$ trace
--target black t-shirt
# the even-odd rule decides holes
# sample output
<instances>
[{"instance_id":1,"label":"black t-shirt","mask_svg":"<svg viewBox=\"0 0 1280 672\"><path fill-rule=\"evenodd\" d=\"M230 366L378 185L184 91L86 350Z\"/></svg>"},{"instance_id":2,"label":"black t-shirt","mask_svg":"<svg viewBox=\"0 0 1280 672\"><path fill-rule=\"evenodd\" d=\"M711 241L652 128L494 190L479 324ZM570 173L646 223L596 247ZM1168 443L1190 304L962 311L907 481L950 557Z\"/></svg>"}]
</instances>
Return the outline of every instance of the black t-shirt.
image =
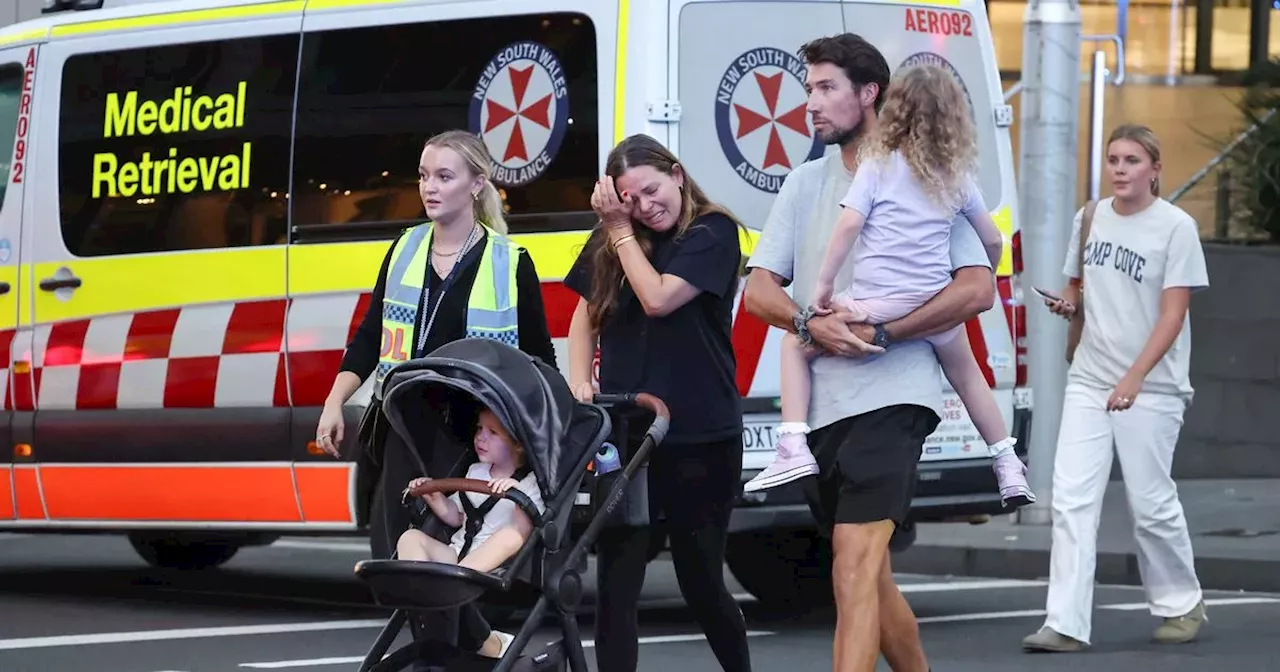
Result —
<instances>
[{"instance_id":1,"label":"black t-shirt","mask_svg":"<svg viewBox=\"0 0 1280 672\"><path fill-rule=\"evenodd\" d=\"M454 279L441 298L442 278L436 273L432 264L426 263L426 280L429 284L430 296L424 291L418 307L418 330L425 321L423 311L432 311L437 301L441 303L423 349L414 353L414 357L421 357L446 344L465 337L467 306L488 234L482 230L482 238L463 256ZM552 365L556 366L556 355L547 324L539 277L531 257L523 248L518 257L516 275L518 309L519 349ZM388 249L377 277L369 308L347 347L340 370L353 372L363 381L373 372L378 362L382 336L382 305L391 253L398 241L398 236ZM421 336L415 332L415 344Z\"/></svg>"},{"instance_id":2,"label":"black t-shirt","mask_svg":"<svg viewBox=\"0 0 1280 672\"><path fill-rule=\"evenodd\" d=\"M736 384L736 363L731 341L732 315L741 258L738 227L727 216L713 213L697 217L680 240L672 234L658 237L650 260L657 272L678 276L701 291L695 298L664 317L648 317L629 283L624 280L615 309L605 317L600 330L600 388L602 393L649 392L666 402L671 414L671 428L663 444L684 444L717 441L742 435L741 399ZM589 301L591 286L591 258L580 254L563 283ZM592 236L603 236L607 233L597 229Z\"/></svg>"}]
</instances>

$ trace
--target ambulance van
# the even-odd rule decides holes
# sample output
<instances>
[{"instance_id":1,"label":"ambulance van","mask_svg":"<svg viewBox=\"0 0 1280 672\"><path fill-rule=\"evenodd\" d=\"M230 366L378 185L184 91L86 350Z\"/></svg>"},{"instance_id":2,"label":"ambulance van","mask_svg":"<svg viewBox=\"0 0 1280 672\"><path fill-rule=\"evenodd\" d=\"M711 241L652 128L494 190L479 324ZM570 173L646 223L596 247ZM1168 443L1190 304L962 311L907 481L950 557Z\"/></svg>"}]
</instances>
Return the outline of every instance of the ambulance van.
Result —
<instances>
[{"instance_id":1,"label":"ambulance van","mask_svg":"<svg viewBox=\"0 0 1280 672\"><path fill-rule=\"evenodd\" d=\"M512 233L534 256L562 368L574 295L560 283L595 220L587 200L610 147L632 133L650 133L675 151L704 188L758 231L787 172L832 150L815 140L806 110L801 43L848 30L875 42L894 68L917 63L941 64L962 81L978 123L982 191L1009 243L998 269L998 304L967 326L978 359L1012 428L1021 433L1030 412L1020 388L1025 387L1013 157L988 20L978 0L169 0L56 3L41 18L0 29L0 165L0 305L5 450L0 455L0 528L33 532L93 531L126 534L143 558L158 566L205 567L222 563L242 547L284 536L365 532L376 475L362 460L334 461L311 444L321 407L354 326L367 310L379 263L396 232L423 219L415 169L424 138L446 129L467 128L485 138L508 210ZM822 546L797 488L781 488L739 502L728 566L748 592L780 609L831 598ZM920 520L956 519L1001 510L985 448L955 396L949 394L945 419L926 446L915 515ZM768 463L777 416L779 333L739 308L732 323L740 388L746 404L744 481ZM351 441L368 389L351 404L344 454L358 455Z\"/></svg>"}]
</instances>

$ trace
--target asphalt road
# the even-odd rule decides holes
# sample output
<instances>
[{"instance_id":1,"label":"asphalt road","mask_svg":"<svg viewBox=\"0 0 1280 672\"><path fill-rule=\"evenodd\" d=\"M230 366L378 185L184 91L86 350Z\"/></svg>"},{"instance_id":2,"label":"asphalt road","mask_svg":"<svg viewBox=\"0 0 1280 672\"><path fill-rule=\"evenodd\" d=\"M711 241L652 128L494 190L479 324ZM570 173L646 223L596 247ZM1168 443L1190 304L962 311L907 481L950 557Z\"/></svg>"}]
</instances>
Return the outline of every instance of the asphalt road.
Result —
<instances>
[{"instance_id":1,"label":"asphalt road","mask_svg":"<svg viewBox=\"0 0 1280 672\"><path fill-rule=\"evenodd\" d=\"M351 567L363 556L360 542L348 540L288 539L269 547L245 550L221 570L185 573L154 571L143 564L121 537L23 536L0 534L0 672L240 672L275 669L320 672L355 669L386 618L370 606L365 589L351 577ZM943 672L1050 670L1201 672L1209 665L1250 671L1280 669L1280 649L1274 646L1275 623L1280 622L1280 595L1208 593L1210 619L1200 642L1168 648L1148 642L1157 621L1146 612L1139 588L1099 587L1094 649L1071 655L1026 655L1017 648L1020 638L1040 626L1045 590L1043 582L906 576L900 578L918 618L934 671ZM681 606L670 563L660 557L649 570L642 616L641 670L670 672L719 670L696 625ZM819 612L800 619L772 619L744 596L742 605L749 622L754 670L829 670L833 615Z\"/></svg>"}]
</instances>

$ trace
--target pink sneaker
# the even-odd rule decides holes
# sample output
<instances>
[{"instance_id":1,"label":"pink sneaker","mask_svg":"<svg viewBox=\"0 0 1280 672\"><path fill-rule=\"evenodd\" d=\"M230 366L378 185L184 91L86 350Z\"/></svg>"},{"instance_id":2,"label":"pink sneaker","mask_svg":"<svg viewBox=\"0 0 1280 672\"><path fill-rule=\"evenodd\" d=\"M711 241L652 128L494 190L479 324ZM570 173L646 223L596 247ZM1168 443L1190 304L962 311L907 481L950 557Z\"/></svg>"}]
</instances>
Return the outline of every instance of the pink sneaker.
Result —
<instances>
[{"instance_id":1,"label":"pink sneaker","mask_svg":"<svg viewBox=\"0 0 1280 672\"><path fill-rule=\"evenodd\" d=\"M1010 454L996 458L993 466L1004 505L1009 508L1019 508L1035 502L1036 497L1029 487L1025 476L1026 472L1026 467L1016 455Z\"/></svg>"},{"instance_id":2,"label":"pink sneaker","mask_svg":"<svg viewBox=\"0 0 1280 672\"><path fill-rule=\"evenodd\" d=\"M774 459L767 467L744 485L744 492L748 493L780 486L806 477L818 475L819 469L815 459L805 442L804 434L786 434L779 440Z\"/></svg>"}]
</instances>

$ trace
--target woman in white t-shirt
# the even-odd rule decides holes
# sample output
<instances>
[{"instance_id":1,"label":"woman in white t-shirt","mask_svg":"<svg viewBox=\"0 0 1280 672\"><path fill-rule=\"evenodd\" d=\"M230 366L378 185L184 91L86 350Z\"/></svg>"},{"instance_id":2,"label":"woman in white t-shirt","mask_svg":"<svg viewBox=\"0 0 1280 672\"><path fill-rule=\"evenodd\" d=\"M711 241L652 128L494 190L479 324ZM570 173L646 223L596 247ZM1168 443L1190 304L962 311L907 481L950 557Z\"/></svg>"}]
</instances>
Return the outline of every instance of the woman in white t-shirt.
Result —
<instances>
[{"instance_id":1,"label":"woman in white t-shirt","mask_svg":"<svg viewBox=\"0 0 1280 672\"><path fill-rule=\"evenodd\" d=\"M1068 349L1070 364L1054 467L1052 494L1053 521L1050 578L1044 627L1023 640L1024 649L1042 651L1077 651L1089 645L1096 556L1096 535L1115 448L1135 526L1138 564L1151 613L1165 620L1153 635L1156 642L1177 643L1193 640L1206 617L1188 530L1171 472L1175 446L1193 391L1189 378L1190 342L1190 293L1208 287L1207 269L1196 223L1186 212L1159 197L1160 146L1153 132L1142 125L1122 125L1108 140L1107 161L1114 196L1097 202L1081 256L1078 249L1084 210L1077 214L1064 270L1069 279L1061 300L1047 302L1053 312L1070 319L1085 290L1083 331L1073 353Z\"/></svg>"}]
</instances>

